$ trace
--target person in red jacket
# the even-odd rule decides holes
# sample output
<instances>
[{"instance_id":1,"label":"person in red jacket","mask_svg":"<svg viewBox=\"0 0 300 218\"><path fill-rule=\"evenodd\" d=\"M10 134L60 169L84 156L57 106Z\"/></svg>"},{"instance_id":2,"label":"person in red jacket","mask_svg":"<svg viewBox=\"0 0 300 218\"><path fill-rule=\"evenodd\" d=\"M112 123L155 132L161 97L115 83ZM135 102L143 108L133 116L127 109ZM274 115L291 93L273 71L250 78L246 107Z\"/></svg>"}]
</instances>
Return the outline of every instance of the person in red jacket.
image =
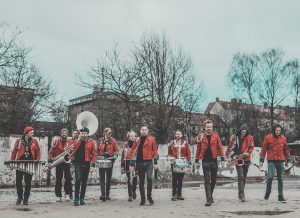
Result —
<instances>
[{"instance_id":1,"label":"person in red jacket","mask_svg":"<svg viewBox=\"0 0 300 218\"><path fill-rule=\"evenodd\" d=\"M65 181L64 186L65 195L69 195L69 199L73 199L72 190L72 178L70 169L71 169L70 163L65 163L65 162L56 166L56 174L55 193L58 198L59 198L58 202L61 202L62 194L62 182L63 176L65 177ZM59 139L55 140L49 152L48 157L49 168L51 168L51 164L57 156L61 155L68 147L74 143L73 140L68 140L67 138L68 134L68 130L65 128L63 128L60 133L61 133L61 137Z\"/></svg>"},{"instance_id":2,"label":"person in red jacket","mask_svg":"<svg viewBox=\"0 0 300 218\"><path fill-rule=\"evenodd\" d=\"M278 200L282 202L286 201L283 195L283 185L284 167L285 163L287 164L290 160L290 153L289 149L287 145L286 137L282 133L282 125L276 124L273 128L273 133L265 136L260 154L260 167L262 167L267 152L268 168L268 177L266 191L264 199L268 200L271 192L272 184L273 179L275 175L275 169L277 173L278 185Z\"/></svg>"},{"instance_id":3,"label":"person in red jacket","mask_svg":"<svg viewBox=\"0 0 300 218\"><path fill-rule=\"evenodd\" d=\"M128 157L131 161L130 162L130 166L129 170L134 172L135 164L138 172L139 182L139 187L141 198L140 206L144 206L146 201L144 184L145 180L145 176L147 176L147 198L151 206L155 203L152 198L153 173L153 167L156 171L158 169L157 162L158 158L158 154L157 145L154 137L148 135L149 130L147 126L143 125L140 130L141 135L134 143ZM154 166L153 164L154 161Z\"/></svg>"},{"instance_id":4,"label":"person in red jacket","mask_svg":"<svg viewBox=\"0 0 300 218\"><path fill-rule=\"evenodd\" d=\"M17 139L12 152L11 156L11 160L40 160L41 157L40 146L37 140L33 138L34 134L34 130L32 126L28 126L23 130L23 135L21 139ZM23 199L23 205L28 205L28 200L30 195L32 176L31 174L28 174L18 170L16 170L16 186L17 190L18 198L16 202L16 205L20 205ZM23 188L22 181L24 177L25 183L25 190L23 193Z\"/></svg>"},{"instance_id":5,"label":"person in red jacket","mask_svg":"<svg viewBox=\"0 0 300 218\"><path fill-rule=\"evenodd\" d=\"M134 175L129 171L130 161L128 158L129 153L132 148L133 144L136 139L137 136L135 132L134 131L130 131L127 135L128 141L124 143L121 158L121 167L126 174L127 175L128 191L129 198L128 199L130 202L134 199L136 199L136 192L137 180L137 176L136 172L134 172L135 174Z\"/></svg>"},{"instance_id":6,"label":"person in red jacket","mask_svg":"<svg viewBox=\"0 0 300 218\"><path fill-rule=\"evenodd\" d=\"M251 163L251 153L253 152L254 146L254 142L253 137L249 134L249 130L247 126L248 125L242 125L237 133L232 135L229 142L226 153L226 157L230 160L232 160L236 158L241 158L244 160L244 164L241 166L236 165L237 176L238 178L238 196L241 202L245 202L245 198L244 189L246 182L247 175L249 167Z\"/></svg>"},{"instance_id":7,"label":"person in red jacket","mask_svg":"<svg viewBox=\"0 0 300 218\"><path fill-rule=\"evenodd\" d=\"M205 183L205 190L207 202L206 202L205 206L211 206L211 204L215 202L212 196L216 184L217 174L218 170L217 157L221 157L221 166L224 167L225 159L221 141L219 135L213 131L213 122L210 120L206 120L204 123L204 134L200 134L197 139L197 146L195 162L196 162L196 168L198 169L200 168L200 164L199 160L202 160L202 166L204 175Z\"/></svg>"},{"instance_id":8,"label":"person in red jacket","mask_svg":"<svg viewBox=\"0 0 300 218\"><path fill-rule=\"evenodd\" d=\"M89 130L89 129L85 127L81 129L80 130L80 139L75 142L72 152L69 156L69 158L73 159L75 168L75 193L74 206L83 205L85 205L85 200L84 202L88 177L91 165L94 169L95 167L95 163L97 158L96 151L96 142L93 140L88 138ZM80 196L79 194L80 191Z\"/></svg>"},{"instance_id":9,"label":"person in red jacket","mask_svg":"<svg viewBox=\"0 0 300 218\"><path fill-rule=\"evenodd\" d=\"M168 156L177 159L187 159L188 162L191 166L191 154L188 143L184 140L184 136L182 131L181 130L177 130L175 134L175 139L170 142L168 148ZM176 200L185 200L182 196L182 184L184 176L184 173L178 173L173 171L174 165L175 164L171 164L172 178L172 196L171 200L175 201Z\"/></svg>"},{"instance_id":10,"label":"person in red jacket","mask_svg":"<svg viewBox=\"0 0 300 218\"><path fill-rule=\"evenodd\" d=\"M107 160L111 160L112 162L112 167L108 168L99 168L100 181L101 191L101 195L99 199L103 201L110 200L111 200L110 195L111 180L113 171L113 164L118 157L118 154L119 150L117 146L117 141L112 136L112 132L110 128L105 128L103 134L103 138L99 139L98 143L99 147L98 148L98 152L100 156L100 159ZM106 179L106 184L105 181L105 177Z\"/></svg>"}]
</instances>

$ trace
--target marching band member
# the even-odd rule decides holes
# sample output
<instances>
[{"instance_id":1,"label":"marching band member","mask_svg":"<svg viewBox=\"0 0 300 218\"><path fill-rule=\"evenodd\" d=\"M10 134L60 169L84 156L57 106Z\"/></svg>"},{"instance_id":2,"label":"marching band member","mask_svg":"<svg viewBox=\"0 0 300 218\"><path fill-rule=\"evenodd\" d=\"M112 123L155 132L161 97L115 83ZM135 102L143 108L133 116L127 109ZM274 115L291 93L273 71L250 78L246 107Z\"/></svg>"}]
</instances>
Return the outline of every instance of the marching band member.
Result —
<instances>
[{"instance_id":1,"label":"marching band member","mask_svg":"<svg viewBox=\"0 0 300 218\"><path fill-rule=\"evenodd\" d=\"M40 150L40 146L37 140L33 138L34 134L34 130L32 126L28 126L24 129L22 138L17 140L14 146L11 156L11 160L40 160L41 154ZM16 205L20 205L23 199L23 205L28 205L28 200L30 195L32 176L31 174L28 174L18 170L16 170L16 186L17 190L18 198L16 202ZM23 193L23 187L22 182L24 176L25 184L25 190Z\"/></svg>"},{"instance_id":2,"label":"marching band member","mask_svg":"<svg viewBox=\"0 0 300 218\"><path fill-rule=\"evenodd\" d=\"M131 150L128 157L131 161L130 162L130 166L129 170L134 171L136 163L136 170L138 171L139 183L139 188L141 196L141 200L140 204L141 206L145 205L145 201L146 201L144 184L145 180L145 176L147 176L147 198L151 206L155 203L152 198L153 173L153 168L157 170L158 169L157 162L158 158L158 154L157 145L154 137L148 135L148 127L144 125L140 128L141 137L134 142ZM154 160L154 165L152 164Z\"/></svg>"},{"instance_id":3,"label":"marching band member","mask_svg":"<svg viewBox=\"0 0 300 218\"><path fill-rule=\"evenodd\" d=\"M95 163L97 158L95 145L95 141L91 139L88 138L89 129L85 127L81 129L80 130L80 138L75 144L72 153L68 157L74 159L75 173L75 193L74 206L83 205L85 205L85 200L84 202L88 177L91 165L94 169L95 167ZM80 191L80 196L79 194Z\"/></svg>"},{"instance_id":4,"label":"marching band member","mask_svg":"<svg viewBox=\"0 0 300 218\"><path fill-rule=\"evenodd\" d=\"M191 154L188 143L184 139L183 133L181 130L177 130L175 134L175 140L171 141L171 142L168 147L168 156L177 159L179 158L179 147L181 147L180 150L180 158L187 158L188 161L191 166ZM184 173L178 173L173 171L174 165L175 164L171 164L172 176L172 196L171 200L175 201L176 199L179 200L185 200L182 196L182 184L184 176Z\"/></svg>"},{"instance_id":5,"label":"marching band member","mask_svg":"<svg viewBox=\"0 0 300 218\"><path fill-rule=\"evenodd\" d=\"M123 146L123 148L121 158L121 166L124 170L124 172L126 172L128 184L128 194L129 196L128 201L133 201L131 200L136 199L136 192L137 180L137 176L133 176L129 170L130 162L130 161L128 158L129 153L132 147L137 135L136 134L134 131L130 131L127 135L128 141Z\"/></svg>"},{"instance_id":6,"label":"marching band member","mask_svg":"<svg viewBox=\"0 0 300 218\"><path fill-rule=\"evenodd\" d=\"M244 161L244 165L240 166L236 163L236 168L238 180L238 196L241 202L245 202L245 198L244 189L246 182L247 175L249 167L251 163L250 161L251 159L251 153L253 152L254 146L254 142L253 138L250 134L247 125L242 125L237 133L232 135L229 142L226 153L226 157L230 160L240 158Z\"/></svg>"},{"instance_id":7,"label":"marching band member","mask_svg":"<svg viewBox=\"0 0 300 218\"><path fill-rule=\"evenodd\" d=\"M79 136L79 132L78 129L73 129L72 132L72 139L74 143L76 140L78 140Z\"/></svg>"},{"instance_id":8,"label":"marching band member","mask_svg":"<svg viewBox=\"0 0 300 218\"><path fill-rule=\"evenodd\" d=\"M112 132L110 128L104 128L103 138L99 139L98 144L99 144L98 151L99 154L101 159L107 159L112 161L112 163L117 159L119 150L117 146L117 141L112 136ZM108 168L99 168L101 192L100 200L104 201L109 200L111 200L110 195L111 180L112 176L113 170L113 163L112 167ZM105 179L106 177L106 181L105 183Z\"/></svg>"},{"instance_id":9,"label":"marching band member","mask_svg":"<svg viewBox=\"0 0 300 218\"><path fill-rule=\"evenodd\" d=\"M65 162L56 166L56 177L55 188L55 192L56 196L60 199L56 202L61 202L62 194L62 183L63 175L65 179L64 188L65 195L69 195L69 199L73 199L72 190L72 178L70 170L70 163L65 163ZM50 150L48 156L48 166L51 170L51 165L56 157L62 154L69 146L73 144L73 140L68 140L67 138L68 134L68 130L65 128L63 128L60 133L61 133L61 137L58 139L54 141L53 145Z\"/></svg>"},{"instance_id":10,"label":"marching band member","mask_svg":"<svg viewBox=\"0 0 300 218\"><path fill-rule=\"evenodd\" d=\"M212 206L210 205L215 202L212 195L216 184L217 174L218 170L217 157L221 157L221 166L224 167L225 161L224 153L222 148L222 144L218 133L213 131L213 122L210 120L206 120L204 123L204 134L200 134L197 139L196 162L196 168L198 169L200 168L200 164L199 160L202 160L202 166L204 175L205 183L205 190L207 202L206 202L205 206Z\"/></svg>"},{"instance_id":11,"label":"marching band member","mask_svg":"<svg viewBox=\"0 0 300 218\"><path fill-rule=\"evenodd\" d=\"M273 179L275 175L275 169L277 173L278 185L278 200L282 202L286 201L283 195L283 185L284 167L285 163L287 164L290 160L290 153L289 149L287 145L286 137L282 133L282 126L276 124L273 128L272 134L269 134L265 136L260 154L260 167L262 167L267 152L268 168L268 175L266 191L264 199L268 200L271 192L272 184Z\"/></svg>"}]
</instances>

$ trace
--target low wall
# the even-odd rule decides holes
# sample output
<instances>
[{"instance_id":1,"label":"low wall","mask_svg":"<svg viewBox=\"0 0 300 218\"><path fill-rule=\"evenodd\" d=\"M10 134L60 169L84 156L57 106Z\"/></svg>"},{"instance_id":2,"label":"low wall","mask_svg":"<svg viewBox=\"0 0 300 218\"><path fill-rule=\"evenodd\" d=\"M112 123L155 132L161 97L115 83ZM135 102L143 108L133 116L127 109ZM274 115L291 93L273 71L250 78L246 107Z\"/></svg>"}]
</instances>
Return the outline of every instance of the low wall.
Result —
<instances>
[{"instance_id":1,"label":"low wall","mask_svg":"<svg viewBox=\"0 0 300 218\"><path fill-rule=\"evenodd\" d=\"M4 165L4 161L10 160L10 155L16 140L19 136L11 136L9 137L0 137L0 187L14 186L15 182L15 171L10 169ZM164 181L165 180L169 180L171 175L170 170L170 164L167 160L167 152L168 150L167 145L159 145L158 152L160 156L159 163L159 178ZM125 182L127 177L123 174L121 174L121 167L120 156L116 161L114 166L113 177L114 182ZM47 161L48 145L48 138L37 138L40 144L41 148L41 161ZM250 165L249 170L248 177L264 177L266 174L260 171L254 165ZM231 168L225 168L219 171L219 176L232 177L236 177L236 171L233 167ZM89 180L89 184L99 184L99 174L98 170L93 171L95 172L90 172ZM42 176L42 179L33 178L34 184L46 185L47 175L45 172ZM259 154L260 148L255 148L252 157L252 161L257 164L259 160ZM52 169L50 177L50 182L53 186L55 179L55 169ZM299 168L293 168L290 174L299 176L300 172ZM196 146L191 146L192 157L195 157ZM118 146L121 150L123 142L118 142ZM202 175L202 169L199 170L200 175ZM191 179L196 178L192 175L190 175ZM185 176L188 180L189 175ZM266 169L266 163L263 168ZM52 140L58 137L53 137ZM225 146L223 149L226 150Z\"/></svg>"}]
</instances>

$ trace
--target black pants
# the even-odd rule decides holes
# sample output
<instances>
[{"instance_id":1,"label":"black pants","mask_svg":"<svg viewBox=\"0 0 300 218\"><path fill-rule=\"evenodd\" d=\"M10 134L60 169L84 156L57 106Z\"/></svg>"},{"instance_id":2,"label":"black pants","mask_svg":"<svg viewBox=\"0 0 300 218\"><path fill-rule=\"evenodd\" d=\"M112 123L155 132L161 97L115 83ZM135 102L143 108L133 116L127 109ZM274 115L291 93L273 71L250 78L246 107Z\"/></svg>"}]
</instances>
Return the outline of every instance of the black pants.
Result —
<instances>
[{"instance_id":1,"label":"black pants","mask_svg":"<svg viewBox=\"0 0 300 218\"><path fill-rule=\"evenodd\" d=\"M138 170L139 184L139 188L141 196L141 200L144 201L145 201L145 190L144 186L145 180L145 176L147 176L147 199L151 199L152 198L153 172L153 165L152 161L148 161L150 162L141 162L136 164L137 172Z\"/></svg>"},{"instance_id":2,"label":"black pants","mask_svg":"<svg viewBox=\"0 0 300 218\"><path fill-rule=\"evenodd\" d=\"M209 200L213 197L212 196L216 183L217 174L218 170L218 166L216 161L211 161L207 162L203 161L202 163L203 173L204 173L205 187L206 196L207 200Z\"/></svg>"},{"instance_id":3,"label":"black pants","mask_svg":"<svg viewBox=\"0 0 300 218\"><path fill-rule=\"evenodd\" d=\"M244 194L244 188L246 183L246 179L248 171L250 164L250 163L248 160L247 162L245 161L244 165L240 166L236 165L237 174L238 180L238 191L239 189L238 193L240 197Z\"/></svg>"},{"instance_id":4,"label":"black pants","mask_svg":"<svg viewBox=\"0 0 300 218\"><path fill-rule=\"evenodd\" d=\"M128 195L131 197L134 195L132 194L136 192L137 182L137 176L133 176L135 177L131 178L130 172L125 173L127 174L128 191Z\"/></svg>"},{"instance_id":5,"label":"black pants","mask_svg":"<svg viewBox=\"0 0 300 218\"><path fill-rule=\"evenodd\" d=\"M80 198L84 199L86 190L87 182L90 169L90 163L75 163L75 180L76 178L75 187L75 200L78 200L79 198L79 191L80 193Z\"/></svg>"},{"instance_id":6,"label":"black pants","mask_svg":"<svg viewBox=\"0 0 300 218\"><path fill-rule=\"evenodd\" d=\"M32 175L24 173L24 172L17 170L16 171L16 185L18 197L19 198L23 199L23 196L25 201L28 201L30 194L31 187ZM23 194L23 186L22 182L24 176L25 186L25 190Z\"/></svg>"},{"instance_id":7,"label":"black pants","mask_svg":"<svg viewBox=\"0 0 300 218\"><path fill-rule=\"evenodd\" d=\"M173 196L177 194L177 195L181 196L182 194L182 187L183 179L185 174L183 173L179 173L173 172L173 164L171 165L172 175L172 194Z\"/></svg>"},{"instance_id":8,"label":"black pants","mask_svg":"<svg viewBox=\"0 0 300 218\"><path fill-rule=\"evenodd\" d=\"M55 189L55 193L57 197L62 197L62 183L63 175L65 179L64 186L64 191L66 195L72 194L72 178L70 170L70 164L64 163L62 163L56 167L56 180Z\"/></svg>"},{"instance_id":9,"label":"black pants","mask_svg":"<svg viewBox=\"0 0 300 218\"><path fill-rule=\"evenodd\" d=\"M109 168L99 168L100 182L101 194L108 197L110 193L111 184L111 180L113 171L113 167Z\"/></svg>"}]
</instances>

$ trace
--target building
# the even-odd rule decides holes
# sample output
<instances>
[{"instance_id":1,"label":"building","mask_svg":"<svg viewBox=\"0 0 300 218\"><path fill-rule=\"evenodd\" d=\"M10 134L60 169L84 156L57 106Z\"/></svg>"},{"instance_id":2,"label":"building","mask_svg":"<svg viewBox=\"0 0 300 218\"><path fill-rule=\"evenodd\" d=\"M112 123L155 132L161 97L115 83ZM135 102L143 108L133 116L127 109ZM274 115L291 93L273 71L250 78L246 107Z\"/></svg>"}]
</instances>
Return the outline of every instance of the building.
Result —
<instances>
[{"instance_id":1,"label":"building","mask_svg":"<svg viewBox=\"0 0 300 218\"><path fill-rule=\"evenodd\" d=\"M34 99L34 89L20 88L13 87L9 86L0 86L0 118L1 116L0 123L0 135L5 136L12 134L19 134L23 130L24 126L29 124L31 120L33 114L32 110L32 106Z\"/></svg>"}]
</instances>

